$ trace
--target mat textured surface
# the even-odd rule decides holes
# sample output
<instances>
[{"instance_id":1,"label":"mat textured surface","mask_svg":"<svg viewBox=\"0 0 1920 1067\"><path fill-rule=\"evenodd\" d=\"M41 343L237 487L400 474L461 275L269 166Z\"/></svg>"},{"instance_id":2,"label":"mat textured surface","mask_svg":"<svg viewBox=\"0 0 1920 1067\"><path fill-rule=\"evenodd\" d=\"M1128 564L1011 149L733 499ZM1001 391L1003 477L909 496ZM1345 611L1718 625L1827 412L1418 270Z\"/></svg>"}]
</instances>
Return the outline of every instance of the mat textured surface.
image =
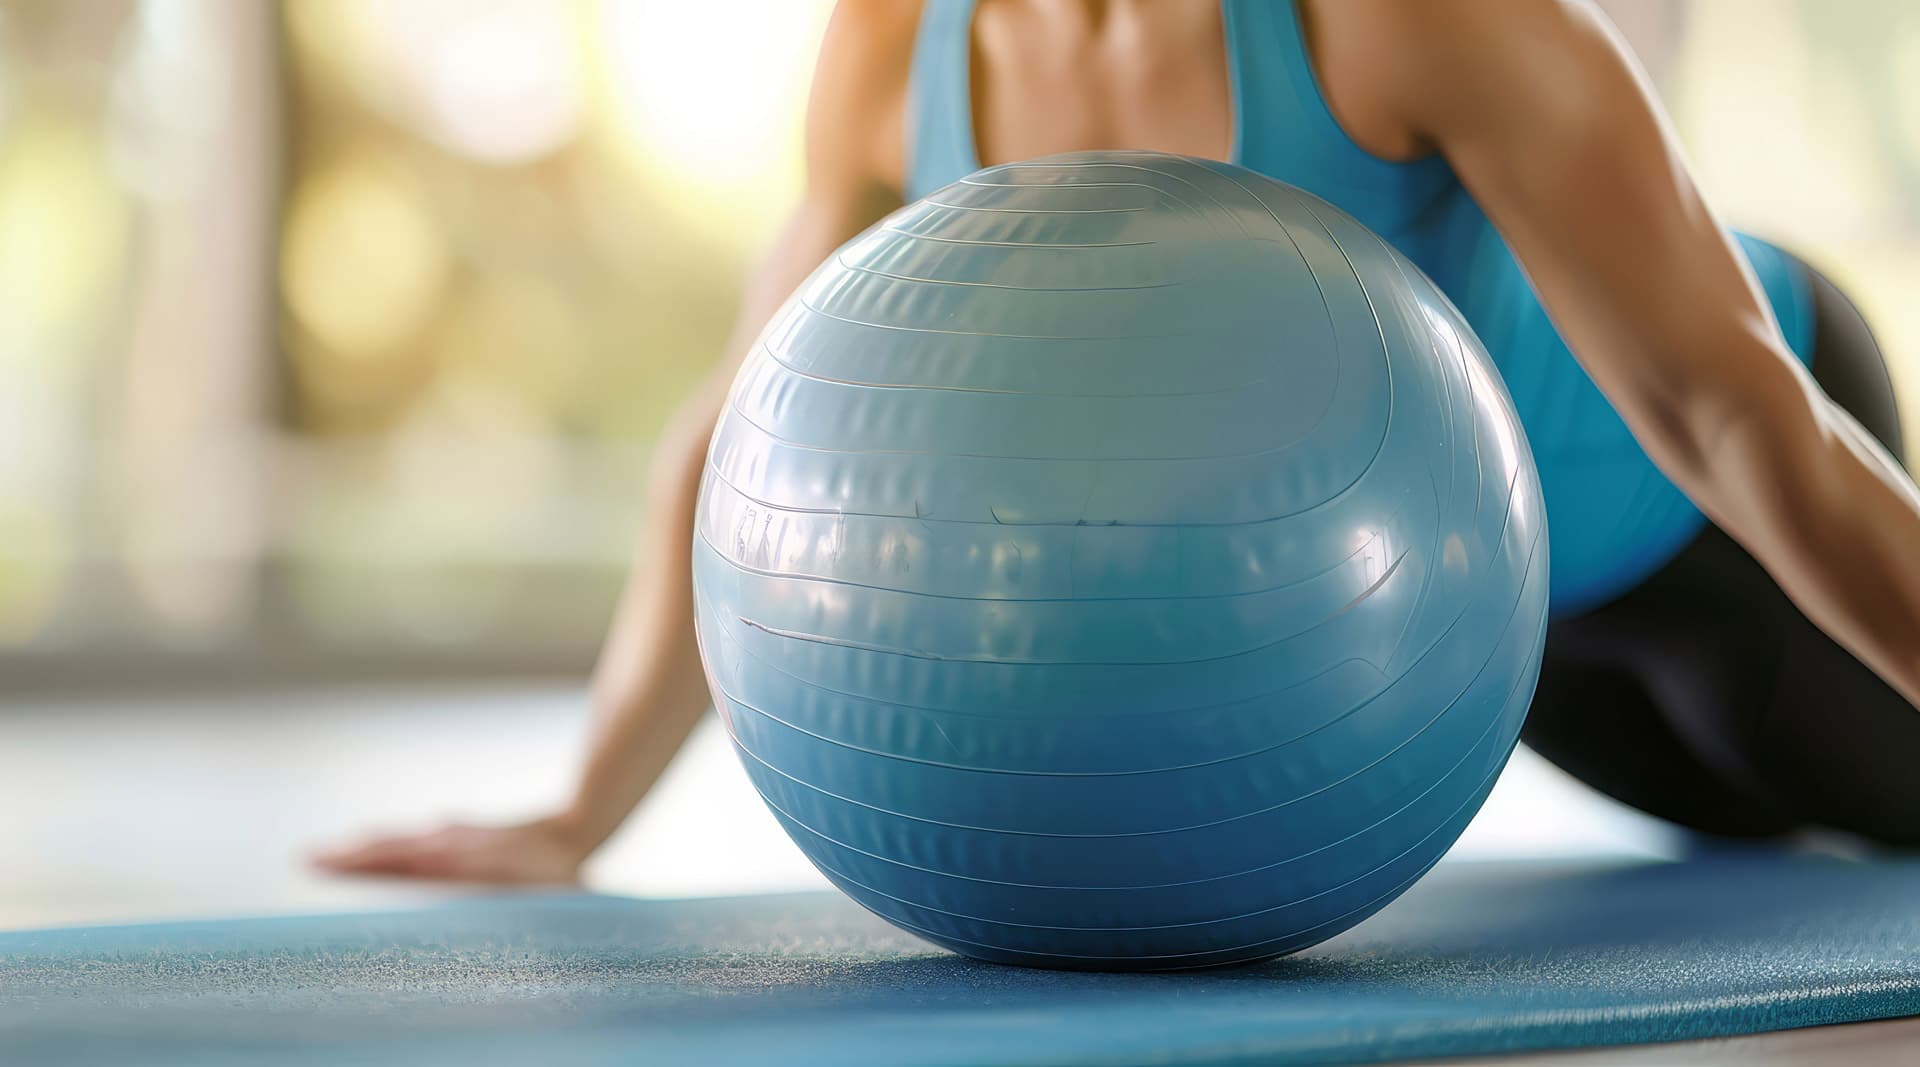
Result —
<instances>
[{"instance_id":1,"label":"mat textured surface","mask_svg":"<svg viewBox=\"0 0 1920 1067\"><path fill-rule=\"evenodd\" d=\"M654 903L577 894L496 898L413 912L0 933L0 1063L294 1063L737 1064L1210 1064L1339 1062L1670 1041L1920 1014L1920 861L1862 863L1752 854L1670 864L1616 865L1443 864L1392 907L1352 932L1298 956L1246 968L1172 975L1099 975L1030 971L970 962L924 946L829 894Z\"/></svg>"}]
</instances>

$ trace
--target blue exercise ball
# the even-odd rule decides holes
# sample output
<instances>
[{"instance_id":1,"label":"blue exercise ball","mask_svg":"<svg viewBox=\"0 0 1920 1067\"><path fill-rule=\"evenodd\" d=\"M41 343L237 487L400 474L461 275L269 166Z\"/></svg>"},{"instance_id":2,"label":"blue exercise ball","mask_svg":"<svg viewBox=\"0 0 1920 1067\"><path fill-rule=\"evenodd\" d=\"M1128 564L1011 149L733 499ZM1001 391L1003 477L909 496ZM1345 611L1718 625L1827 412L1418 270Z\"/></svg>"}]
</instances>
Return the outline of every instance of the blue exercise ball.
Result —
<instances>
[{"instance_id":1,"label":"blue exercise ball","mask_svg":"<svg viewBox=\"0 0 1920 1067\"><path fill-rule=\"evenodd\" d=\"M1414 266L1350 217L1310 194L1227 164L1149 153L1080 153L985 169L901 210L838 250L773 318L740 371L714 435L700 493L694 566L699 641L716 704L750 777L780 822L819 869L857 902L921 938L983 960L1082 969L1180 969L1274 957L1326 939L1385 906L1443 855L1481 804L1515 743L1537 676L1547 614L1547 549L1539 479L1508 396L1460 315Z\"/></svg>"}]
</instances>

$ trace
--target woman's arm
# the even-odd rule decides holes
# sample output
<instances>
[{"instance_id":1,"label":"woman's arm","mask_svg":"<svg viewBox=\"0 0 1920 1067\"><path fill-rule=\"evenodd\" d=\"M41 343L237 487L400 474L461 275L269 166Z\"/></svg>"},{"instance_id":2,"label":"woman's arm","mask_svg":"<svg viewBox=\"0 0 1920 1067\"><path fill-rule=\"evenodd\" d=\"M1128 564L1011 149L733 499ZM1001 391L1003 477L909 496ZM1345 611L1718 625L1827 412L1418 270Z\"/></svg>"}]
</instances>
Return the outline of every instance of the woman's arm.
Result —
<instances>
[{"instance_id":1,"label":"woman's arm","mask_svg":"<svg viewBox=\"0 0 1920 1067\"><path fill-rule=\"evenodd\" d=\"M1571 349L1656 463L1704 512L1753 554L1808 616L1909 699L1920 704L1920 491L1853 418L1830 402L1787 348L1752 275L1695 187L1671 131L1634 65L1602 19L1572 0L1515 0L1501 4L1358 0L1322 22L1328 77L1356 87L1349 100L1364 115L1396 119L1375 126L1384 145L1423 142L1442 151L1518 256Z\"/></svg>"},{"instance_id":2,"label":"woman's arm","mask_svg":"<svg viewBox=\"0 0 1920 1067\"><path fill-rule=\"evenodd\" d=\"M591 687L595 726L580 781L565 810L532 822L500 827L452 825L424 833L387 837L320 854L315 862L335 872L501 882L569 882L577 879L581 862L616 830L657 780L710 703L694 637L691 568L696 496L709 439L736 370L764 326L792 290L835 249L898 205L900 118L916 6L889 0L865 0L838 6L823 42L807 118L807 183L801 204L751 281L722 361L674 416L658 444L649 474L647 524Z\"/></svg>"}]
</instances>

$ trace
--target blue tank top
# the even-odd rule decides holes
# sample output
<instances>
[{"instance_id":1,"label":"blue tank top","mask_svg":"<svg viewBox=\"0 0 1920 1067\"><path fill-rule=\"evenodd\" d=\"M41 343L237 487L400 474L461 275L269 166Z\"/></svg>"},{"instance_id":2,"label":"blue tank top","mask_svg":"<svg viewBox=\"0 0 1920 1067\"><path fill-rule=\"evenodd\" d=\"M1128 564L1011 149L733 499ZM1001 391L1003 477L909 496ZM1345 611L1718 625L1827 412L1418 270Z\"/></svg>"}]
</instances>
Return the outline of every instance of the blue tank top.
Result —
<instances>
[{"instance_id":1,"label":"blue tank top","mask_svg":"<svg viewBox=\"0 0 1920 1067\"><path fill-rule=\"evenodd\" d=\"M1431 276L1471 323L1504 377L1538 462L1551 533L1553 611L1558 617L1585 611L1627 590L1673 558L1708 521L1655 467L1561 340L1514 256L1441 156L1399 163L1375 157L1350 139L1323 100L1294 3L1286 0L1221 0L1234 124L1229 161L1307 190L1337 205L1389 241ZM906 196L912 201L979 169L971 104L970 57L975 0L926 0L914 52L908 95ZM1813 327L1809 283L1797 260L1763 241L1737 234L1789 345L1803 362L1810 361Z\"/></svg>"}]
</instances>

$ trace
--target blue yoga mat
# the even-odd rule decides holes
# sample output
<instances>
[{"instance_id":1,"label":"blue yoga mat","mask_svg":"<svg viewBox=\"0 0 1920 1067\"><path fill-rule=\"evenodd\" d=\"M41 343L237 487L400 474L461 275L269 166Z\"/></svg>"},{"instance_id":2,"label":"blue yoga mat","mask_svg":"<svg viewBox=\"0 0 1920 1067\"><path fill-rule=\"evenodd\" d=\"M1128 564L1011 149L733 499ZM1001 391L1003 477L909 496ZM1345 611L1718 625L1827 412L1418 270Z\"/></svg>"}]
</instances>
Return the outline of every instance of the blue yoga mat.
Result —
<instances>
[{"instance_id":1,"label":"blue yoga mat","mask_svg":"<svg viewBox=\"0 0 1920 1067\"><path fill-rule=\"evenodd\" d=\"M1920 861L1853 862L1772 855L1736 855L1709 860L1635 865L1443 864L1397 903L1352 932L1295 957L1237 969L1166 975L1100 975L1023 970L968 961L925 946L828 893L663 903L574 894L486 899L410 913L240 920L0 933L0 1063L126 1063L701 1064L1212 1064L1340 1062L1667 1041L1920 1014Z\"/></svg>"}]
</instances>

